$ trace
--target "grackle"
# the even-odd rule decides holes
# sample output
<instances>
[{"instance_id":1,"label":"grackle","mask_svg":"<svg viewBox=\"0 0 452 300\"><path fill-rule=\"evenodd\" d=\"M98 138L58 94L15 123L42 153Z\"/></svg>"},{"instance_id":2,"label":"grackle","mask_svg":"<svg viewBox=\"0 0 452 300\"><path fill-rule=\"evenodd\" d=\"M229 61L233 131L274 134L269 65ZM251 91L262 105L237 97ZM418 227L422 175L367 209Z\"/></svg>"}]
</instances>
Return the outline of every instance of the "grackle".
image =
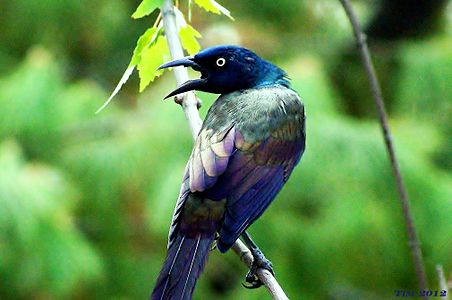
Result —
<instances>
[{"instance_id":1,"label":"grackle","mask_svg":"<svg viewBox=\"0 0 452 300\"><path fill-rule=\"evenodd\" d=\"M267 208L285 183L303 154L305 147L305 118L304 107L297 93L291 89L287 74L280 68L264 60L248 49L236 46L216 46L202 51L195 55L163 64L159 69L180 66L190 67L201 73L201 78L187 81L169 94L166 98L188 91L197 90L221 95L209 109L188 162L170 228L167 255L152 294L152 300L182 300L191 299L196 282L204 266L213 242L224 254L241 235L252 252L255 261L246 276L250 289L262 285L256 274L256 269L263 267L273 273L271 264L253 242L245 231Z\"/></svg>"}]
</instances>

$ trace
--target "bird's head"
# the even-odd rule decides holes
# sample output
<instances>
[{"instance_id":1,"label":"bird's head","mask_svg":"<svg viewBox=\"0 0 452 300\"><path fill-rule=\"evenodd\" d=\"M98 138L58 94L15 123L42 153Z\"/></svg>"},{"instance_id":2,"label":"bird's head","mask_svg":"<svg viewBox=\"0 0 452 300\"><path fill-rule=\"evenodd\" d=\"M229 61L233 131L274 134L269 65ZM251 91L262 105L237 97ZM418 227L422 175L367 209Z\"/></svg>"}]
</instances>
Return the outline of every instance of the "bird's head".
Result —
<instances>
[{"instance_id":1,"label":"bird's head","mask_svg":"<svg viewBox=\"0 0 452 300\"><path fill-rule=\"evenodd\" d=\"M273 84L280 84L285 86L289 86L288 78L285 72L276 66L264 60L248 49L236 46L215 46L201 51L195 55L172 61L162 65L157 69L180 66L190 67L196 71L201 72L201 78L187 81L164 98L167 98L187 91L196 90L218 94L224 94L240 90L261 86Z\"/></svg>"}]
</instances>

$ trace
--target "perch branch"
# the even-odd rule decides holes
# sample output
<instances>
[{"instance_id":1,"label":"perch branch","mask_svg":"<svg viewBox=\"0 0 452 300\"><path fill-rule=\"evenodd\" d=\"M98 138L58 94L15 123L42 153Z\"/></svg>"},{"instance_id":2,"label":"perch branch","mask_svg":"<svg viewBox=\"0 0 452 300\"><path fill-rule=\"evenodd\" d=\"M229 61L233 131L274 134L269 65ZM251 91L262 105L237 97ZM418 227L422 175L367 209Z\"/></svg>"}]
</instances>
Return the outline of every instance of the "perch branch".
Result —
<instances>
[{"instance_id":1,"label":"perch branch","mask_svg":"<svg viewBox=\"0 0 452 300\"><path fill-rule=\"evenodd\" d=\"M163 23L170 53L172 59L178 59L184 56L182 47L179 38L174 9L172 0L165 0L162 9ZM200 102L193 92L188 92L176 98L176 102L181 104L189 125L194 140L197 136L202 124L202 122L198 112L198 107ZM259 278L263 283L273 298L273 299L282 300L288 299L281 287L272 274L264 269L258 269L257 274ZM251 253L247 247L238 239L232 248L234 252L238 254L243 262L249 267L250 267L253 260ZM177 67L173 69L177 85L180 85L188 80L188 73L184 67Z\"/></svg>"},{"instance_id":2,"label":"perch branch","mask_svg":"<svg viewBox=\"0 0 452 300\"><path fill-rule=\"evenodd\" d=\"M260 267L257 271L258 276L269 292L274 299L281 300L288 300L288 298L280 285L272 274L267 270ZM251 267L253 260L252 254L245 244L241 241L237 240L233 246L232 249L248 267Z\"/></svg>"},{"instance_id":3,"label":"perch branch","mask_svg":"<svg viewBox=\"0 0 452 300\"><path fill-rule=\"evenodd\" d=\"M350 0L340 0L351 23L365 70L370 84L374 101L377 108L380 123L386 147L395 179L401 204L403 211L404 220L409 242L409 246L412 254L420 290L427 290L427 285L424 265L420 246L412 216L409 200L401 173L398 159L395 152L391 133L389 128L387 115L379 83L377 77L370 55L365 36L349 1Z\"/></svg>"},{"instance_id":4,"label":"perch branch","mask_svg":"<svg viewBox=\"0 0 452 300\"><path fill-rule=\"evenodd\" d=\"M172 59L179 59L184 57L183 49L180 42L176 22L176 16L174 11L173 2L170 0L165 0L162 8L163 26L164 24L165 33L170 53ZM193 138L196 139L202 124L202 121L198 112L198 107L201 103L193 92L188 92L176 97L176 102L181 104L189 125ZM188 73L184 67L175 67L173 71L175 76L177 85L180 85L189 80Z\"/></svg>"}]
</instances>

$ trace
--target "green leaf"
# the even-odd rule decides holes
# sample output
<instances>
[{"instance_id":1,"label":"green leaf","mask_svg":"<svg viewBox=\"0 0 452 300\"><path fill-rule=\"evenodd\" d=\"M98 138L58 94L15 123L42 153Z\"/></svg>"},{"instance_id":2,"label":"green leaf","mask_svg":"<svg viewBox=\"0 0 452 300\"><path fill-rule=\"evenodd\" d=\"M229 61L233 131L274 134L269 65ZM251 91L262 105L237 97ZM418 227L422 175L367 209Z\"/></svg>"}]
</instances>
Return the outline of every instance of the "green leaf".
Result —
<instances>
[{"instance_id":1,"label":"green leaf","mask_svg":"<svg viewBox=\"0 0 452 300\"><path fill-rule=\"evenodd\" d=\"M201 38L201 34L191 26L187 24L187 26L181 28L179 32L179 34L183 48L191 55L193 55L197 53L201 48L197 40L197 38Z\"/></svg>"},{"instance_id":2,"label":"green leaf","mask_svg":"<svg viewBox=\"0 0 452 300\"><path fill-rule=\"evenodd\" d=\"M195 3L200 7L204 9L208 12L211 12L215 14L223 14L230 18L232 20L234 20L230 13L226 8L222 6L217 2L213 0L194 0Z\"/></svg>"},{"instance_id":3,"label":"green leaf","mask_svg":"<svg viewBox=\"0 0 452 300\"><path fill-rule=\"evenodd\" d=\"M166 57L169 57L169 50L167 45L166 40L163 36L159 36L156 42L149 47L143 50L141 54L141 60L137 67L139 72L140 82L140 92L142 92L150 82L152 82L154 79L162 74L164 70L156 70L160 65L164 63Z\"/></svg>"},{"instance_id":4,"label":"green leaf","mask_svg":"<svg viewBox=\"0 0 452 300\"><path fill-rule=\"evenodd\" d=\"M134 13L132 14L132 18L136 19L141 18L152 13L154 10L160 8L163 4L163 0L143 0Z\"/></svg>"},{"instance_id":5,"label":"green leaf","mask_svg":"<svg viewBox=\"0 0 452 300\"><path fill-rule=\"evenodd\" d=\"M146 30L146 32L142 35L141 35L137 42L137 44L134 50L133 55L130 62L129 67L137 65L140 62L143 49L147 48L153 43L157 40L157 38L161 31L160 28L153 27Z\"/></svg>"}]
</instances>

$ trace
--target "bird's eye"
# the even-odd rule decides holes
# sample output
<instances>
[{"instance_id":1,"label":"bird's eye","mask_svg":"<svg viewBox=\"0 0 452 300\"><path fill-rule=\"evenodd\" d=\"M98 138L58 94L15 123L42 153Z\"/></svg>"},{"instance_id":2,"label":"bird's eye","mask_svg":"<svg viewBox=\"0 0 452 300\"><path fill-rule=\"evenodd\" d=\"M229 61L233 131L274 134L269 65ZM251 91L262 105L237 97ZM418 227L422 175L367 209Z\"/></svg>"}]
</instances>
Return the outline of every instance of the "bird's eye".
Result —
<instances>
[{"instance_id":1,"label":"bird's eye","mask_svg":"<svg viewBox=\"0 0 452 300\"><path fill-rule=\"evenodd\" d=\"M223 58L218 58L216 61L216 65L220 67L224 66L226 62L227 61Z\"/></svg>"}]
</instances>

